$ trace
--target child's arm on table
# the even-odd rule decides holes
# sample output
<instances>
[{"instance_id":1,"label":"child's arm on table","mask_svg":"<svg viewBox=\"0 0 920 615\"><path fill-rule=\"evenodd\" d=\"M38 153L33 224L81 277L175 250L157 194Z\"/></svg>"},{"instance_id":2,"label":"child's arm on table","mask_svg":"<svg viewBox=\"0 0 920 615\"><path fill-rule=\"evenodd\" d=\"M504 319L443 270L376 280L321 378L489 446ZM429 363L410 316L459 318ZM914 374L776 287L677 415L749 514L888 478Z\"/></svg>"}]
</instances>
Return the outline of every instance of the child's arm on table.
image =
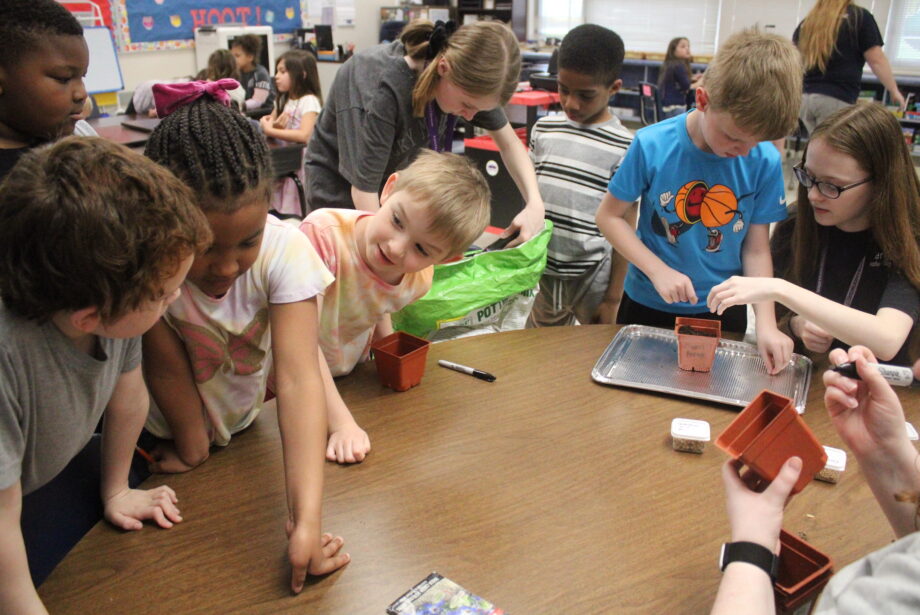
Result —
<instances>
[{"instance_id":1,"label":"child's arm on table","mask_svg":"<svg viewBox=\"0 0 920 615\"><path fill-rule=\"evenodd\" d=\"M794 344L791 338L779 331L776 323L775 310L772 300L762 300L753 304L755 317L757 344L768 373L777 374L785 368L791 357ZM769 244L769 224L751 224L742 246L742 268L746 276L773 277L772 259Z\"/></svg>"},{"instance_id":2,"label":"child's arm on table","mask_svg":"<svg viewBox=\"0 0 920 615\"><path fill-rule=\"evenodd\" d=\"M158 463L150 469L156 472L175 473L187 471L201 464L209 457L210 439L202 402L195 383L189 358L182 341L162 318L143 337L143 364L147 383L161 413L169 425L173 438L172 443L161 441L153 453Z\"/></svg>"},{"instance_id":3,"label":"child's arm on table","mask_svg":"<svg viewBox=\"0 0 920 615\"><path fill-rule=\"evenodd\" d=\"M502 233L501 238L510 235L516 230L520 231L519 237L510 243L509 246L519 245L544 230L545 207L540 194L534 167L529 154L509 123L499 129L489 132L499 149L503 161L525 201L524 209L516 215L507 229Z\"/></svg>"},{"instance_id":4,"label":"child's arm on table","mask_svg":"<svg viewBox=\"0 0 920 615\"><path fill-rule=\"evenodd\" d=\"M801 338L809 350L820 352L825 351L835 337L849 345L865 345L882 360L889 360L895 356L909 335L914 323L910 316L895 308L882 308L875 314L864 312L831 300L779 278L751 278L734 276L712 289L709 299L709 307L722 311L729 306L760 301L775 301L781 303L797 314L790 323L794 333Z\"/></svg>"},{"instance_id":5,"label":"child's arm on table","mask_svg":"<svg viewBox=\"0 0 920 615\"><path fill-rule=\"evenodd\" d=\"M39 598L31 578L21 528L21 520L22 498L21 485L18 481L10 487L0 490L0 602L3 612L12 615L47 615L47 611Z\"/></svg>"},{"instance_id":6,"label":"child's arm on table","mask_svg":"<svg viewBox=\"0 0 920 615\"><path fill-rule=\"evenodd\" d=\"M371 448L369 438L366 432L357 424L344 401L339 393L323 353L319 351L319 360L322 373L328 419L328 428L329 436L326 451L326 459L340 463L352 463L362 461Z\"/></svg>"},{"instance_id":7,"label":"child's arm on table","mask_svg":"<svg viewBox=\"0 0 920 615\"><path fill-rule=\"evenodd\" d=\"M324 454L327 432L325 397L319 359L317 302L312 299L288 304L270 304L269 312L274 359L279 429L281 434L289 516L286 527L289 540L288 556L292 567L291 588L296 593L301 592L307 574L320 575L329 573L346 564L350 559L348 554L339 553L343 543L341 537L332 538L321 534Z\"/></svg>"},{"instance_id":8,"label":"child's arm on table","mask_svg":"<svg viewBox=\"0 0 920 615\"><path fill-rule=\"evenodd\" d=\"M691 279L686 275L668 266L639 239L635 229L636 203L631 203L618 199L607 191L599 207L596 218L597 225L615 250L649 277L656 290L666 303L683 302L696 303L697 299Z\"/></svg>"},{"instance_id":9,"label":"child's arm on table","mask_svg":"<svg viewBox=\"0 0 920 615\"><path fill-rule=\"evenodd\" d=\"M901 493L920 494L920 469L918 452L908 438L904 425L905 417L901 403L894 391L875 368L868 365L877 361L866 347L855 346L846 351L836 348L828 355L831 366L853 361L861 380L856 381L829 370L824 373L823 380L826 387L824 401L835 429L856 458L864 476L896 535L902 537L917 530L917 506L915 502L896 500L895 495ZM920 370L919 361L914 368L915 376Z\"/></svg>"},{"instance_id":10,"label":"child's arm on table","mask_svg":"<svg viewBox=\"0 0 920 615\"><path fill-rule=\"evenodd\" d=\"M611 324L615 323L624 288L624 284L629 262L614 248L611 255L611 261L610 278L605 296L597 311L594 322L598 324ZM631 206L627 211L624 219L635 229L637 208Z\"/></svg>"},{"instance_id":11,"label":"child's arm on table","mask_svg":"<svg viewBox=\"0 0 920 615\"><path fill-rule=\"evenodd\" d=\"M267 137L272 137L291 142L306 144L312 134L315 123L318 116L317 112L306 112L301 117L300 129L290 129L282 127L288 122L281 123L281 119L285 118L287 114L283 114L277 121L273 117L265 116L260 119L263 131Z\"/></svg>"},{"instance_id":12,"label":"child's arm on table","mask_svg":"<svg viewBox=\"0 0 920 615\"><path fill-rule=\"evenodd\" d=\"M139 530L143 528L142 519L154 519L160 527L169 528L182 519L176 506L177 500L175 492L166 485L149 490L131 489L128 484L129 471L137 440L147 416L149 401L140 366L120 376L104 414L102 441L101 493L105 511L105 518L114 525L126 530Z\"/></svg>"}]
</instances>

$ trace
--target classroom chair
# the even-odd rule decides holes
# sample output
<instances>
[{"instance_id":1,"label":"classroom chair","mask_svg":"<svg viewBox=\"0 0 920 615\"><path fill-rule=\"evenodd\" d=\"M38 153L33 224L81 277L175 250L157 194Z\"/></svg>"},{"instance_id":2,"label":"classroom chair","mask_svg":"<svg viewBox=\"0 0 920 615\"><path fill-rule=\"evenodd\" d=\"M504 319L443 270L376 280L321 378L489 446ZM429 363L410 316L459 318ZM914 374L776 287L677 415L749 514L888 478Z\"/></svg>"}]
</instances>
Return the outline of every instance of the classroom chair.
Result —
<instances>
[{"instance_id":1,"label":"classroom chair","mask_svg":"<svg viewBox=\"0 0 920 615\"><path fill-rule=\"evenodd\" d=\"M642 125L645 126L656 123L660 120L662 114L657 85L646 81L640 81L638 84L639 98L639 115Z\"/></svg>"}]
</instances>

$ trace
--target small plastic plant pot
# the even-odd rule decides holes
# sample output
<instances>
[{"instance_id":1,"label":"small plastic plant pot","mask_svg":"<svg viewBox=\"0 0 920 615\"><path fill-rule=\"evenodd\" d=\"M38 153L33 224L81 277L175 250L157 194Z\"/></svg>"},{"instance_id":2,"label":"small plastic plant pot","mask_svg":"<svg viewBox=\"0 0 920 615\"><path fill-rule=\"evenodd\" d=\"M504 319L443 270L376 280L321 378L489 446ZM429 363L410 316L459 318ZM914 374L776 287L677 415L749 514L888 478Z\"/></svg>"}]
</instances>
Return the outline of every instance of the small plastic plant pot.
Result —
<instances>
[{"instance_id":1,"label":"small plastic plant pot","mask_svg":"<svg viewBox=\"0 0 920 615\"><path fill-rule=\"evenodd\" d=\"M802 472L792 490L793 495L802 490L825 465L827 454L807 425L795 409L790 398L765 390L754 398L717 438L715 444L735 459L739 460L752 472L763 481L770 482L775 478L786 461L793 456L801 457L803 464Z\"/></svg>"},{"instance_id":2,"label":"small plastic plant pot","mask_svg":"<svg viewBox=\"0 0 920 615\"><path fill-rule=\"evenodd\" d=\"M776 613L783 615L805 615L811 612L821 591L829 580L833 571L832 561L828 556L794 535L781 529L780 536L780 548L778 574L774 586L774 593L776 601Z\"/></svg>"},{"instance_id":3,"label":"small plastic plant pot","mask_svg":"<svg viewBox=\"0 0 920 615\"><path fill-rule=\"evenodd\" d=\"M427 355L430 344L428 340L420 338L402 331L398 331L375 342L371 347L373 351L378 374L383 385L397 391L404 391L419 384L425 371Z\"/></svg>"},{"instance_id":4,"label":"small plastic plant pot","mask_svg":"<svg viewBox=\"0 0 920 615\"><path fill-rule=\"evenodd\" d=\"M676 317L675 322L675 332L678 342L678 364L681 370L700 372L710 372L721 335L721 321L681 317Z\"/></svg>"}]
</instances>

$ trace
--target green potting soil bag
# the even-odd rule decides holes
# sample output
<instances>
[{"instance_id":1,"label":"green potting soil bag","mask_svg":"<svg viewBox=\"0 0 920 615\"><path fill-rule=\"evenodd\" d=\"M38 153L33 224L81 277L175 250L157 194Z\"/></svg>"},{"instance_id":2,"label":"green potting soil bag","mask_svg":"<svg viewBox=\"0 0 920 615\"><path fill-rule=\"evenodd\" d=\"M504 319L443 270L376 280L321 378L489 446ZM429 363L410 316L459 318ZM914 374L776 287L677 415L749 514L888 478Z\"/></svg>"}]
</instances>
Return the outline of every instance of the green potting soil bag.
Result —
<instances>
[{"instance_id":1,"label":"green potting soil bag","mask_svg":"<svg viewBox=\"0 0 920 615\"><path fill-rule=\"evenodd\" d=\"M546 262L548 244L552 231L552 223L546 219L544 230L525 243L510 249L468 252L460 261L434 266L432 288L425 296L392 315L393 327L435 341L440 341L473 335L523 328L531 309Z\"/></svg>"}]
</instances>

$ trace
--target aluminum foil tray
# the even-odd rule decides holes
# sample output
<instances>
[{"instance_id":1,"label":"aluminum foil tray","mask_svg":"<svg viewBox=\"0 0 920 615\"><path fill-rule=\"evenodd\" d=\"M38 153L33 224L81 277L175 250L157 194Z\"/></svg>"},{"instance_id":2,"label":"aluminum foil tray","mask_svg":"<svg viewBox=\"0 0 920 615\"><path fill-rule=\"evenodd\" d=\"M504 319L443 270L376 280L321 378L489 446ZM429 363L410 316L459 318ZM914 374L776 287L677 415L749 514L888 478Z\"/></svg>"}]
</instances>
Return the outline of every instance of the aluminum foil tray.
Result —
<instances>
[{"instance_id":1,"label":"aluminum foil tray","mask_svg":"<svg viewBox=\"0 0 920 615\"><path fill-rule=\"evenodd\" d=\"M775 377L768 374L756 346L741 342L721 339L716 352L712 370L707 373L683 371L677 365L677 338L672 330L636 325L622 327L593 367L591 376L596 382L665 393L744 407L764 388L793 399L794 405L799 413L804 413L811 375L812 361L805 356L793 354L789 365Z\"/></svg>"}]
</instances>

